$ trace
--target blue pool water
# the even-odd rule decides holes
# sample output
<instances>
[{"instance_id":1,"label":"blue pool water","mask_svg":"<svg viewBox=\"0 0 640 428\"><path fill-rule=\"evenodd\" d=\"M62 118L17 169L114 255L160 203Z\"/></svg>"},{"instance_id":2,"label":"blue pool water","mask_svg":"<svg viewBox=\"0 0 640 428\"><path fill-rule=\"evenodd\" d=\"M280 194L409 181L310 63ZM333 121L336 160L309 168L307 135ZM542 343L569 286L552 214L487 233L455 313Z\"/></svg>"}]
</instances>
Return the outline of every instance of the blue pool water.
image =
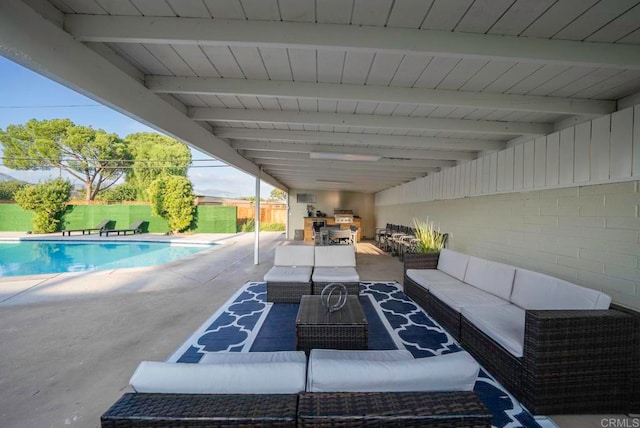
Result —
<instances>
[{"instance_id":1,"label":"blue pool water","mask_svg":"<svg viewBox=\"0 0 640 428\"><path fill-rule=\"evenodd\" d=\"M52 273L104 270L123 268L151 266L165 263L185 257L211 247L211 245L174 245L167 243L130 242L126 243L99 243L43 241L0 242L0 277Z\"/></svg>"}]
</instances>

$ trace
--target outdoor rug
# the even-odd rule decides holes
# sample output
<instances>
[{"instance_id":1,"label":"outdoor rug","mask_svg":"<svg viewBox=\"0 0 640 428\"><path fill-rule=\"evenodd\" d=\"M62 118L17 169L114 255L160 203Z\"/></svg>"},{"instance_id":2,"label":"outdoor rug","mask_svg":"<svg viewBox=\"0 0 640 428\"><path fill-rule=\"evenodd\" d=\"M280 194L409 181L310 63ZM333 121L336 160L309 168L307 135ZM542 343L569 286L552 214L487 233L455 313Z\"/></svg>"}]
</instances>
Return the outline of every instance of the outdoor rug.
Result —
<instances>
[{"instance_id":1,"label":"outdoor rug","mask_svg":"<svg viewBox=\"0 0 640 428\"><path fill-rule=\"evenodd\" d=\"M188 339L167 361L172 362L198 363L204 354L210 352L249 352L295 350L295 320L299 304L272 304L266 302L266 282L249 282L244 286ZM415 303L402 292L402 288L397 282L361 282L362 293L360 299L369 324L369 349L407 349L417 358L427 357L462 351L460 345L436 322L432 319ZM482 368L474 389L493 415L492 424L496 427L541 427L534 419L507 390Z\"/></svg>"}]
</instances>

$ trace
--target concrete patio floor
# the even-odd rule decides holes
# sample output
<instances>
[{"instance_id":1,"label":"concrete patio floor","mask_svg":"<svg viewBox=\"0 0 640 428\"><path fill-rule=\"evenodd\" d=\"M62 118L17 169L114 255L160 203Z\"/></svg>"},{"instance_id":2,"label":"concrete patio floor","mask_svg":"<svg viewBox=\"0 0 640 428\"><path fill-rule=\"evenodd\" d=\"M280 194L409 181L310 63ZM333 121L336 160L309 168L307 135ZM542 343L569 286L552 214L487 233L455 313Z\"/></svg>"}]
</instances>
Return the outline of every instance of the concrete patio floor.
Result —
<instances>
[{"instance_id":1,"label":"concrete patio floor","mask_svg":"<svg viewBox=\"0 0 640 428\"><path fill-rule=\"evenodd\" d=\"M253 234L224 235L195 235L179 238L221 243L219 247L199 253L187 259L152 268L127 269L79 274L42 275L35 277L0 278L0 422L2 428L80 427L99 427L99 416L125 392L129 391L128 380L141 360L164 360L219 307L247 281L261 280L272 264L274 247L284 242L284 234L277 232L260 233L260 265L253 264ZM402 263L379 250L370 242L358 243L357 266L362 280L402 281ZM554 421L563 427L601 427L601 416L554 416ZM134 239L165 240L167 236L146 234L116 238L117 240ZM0 239L19 238L18 234L3 234Z\"/></svg>"}]
</instances>

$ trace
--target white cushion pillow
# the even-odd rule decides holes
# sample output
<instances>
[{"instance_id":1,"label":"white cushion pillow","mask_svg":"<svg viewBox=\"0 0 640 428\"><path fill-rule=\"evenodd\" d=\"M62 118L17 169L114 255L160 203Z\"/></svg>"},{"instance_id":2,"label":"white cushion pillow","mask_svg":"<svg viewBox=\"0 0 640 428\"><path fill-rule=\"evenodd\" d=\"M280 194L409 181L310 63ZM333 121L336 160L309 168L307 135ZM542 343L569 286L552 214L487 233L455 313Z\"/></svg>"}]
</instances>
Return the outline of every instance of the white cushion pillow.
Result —
<instances>
[{"instance_id":1,"label":"white cushion pillow","mask_svg":"<svg viewBox=\"0 0 640 428\"><path fill-rule=\"evenodd\" d=\"M310 282L313 268L306 266L297 267L289 266L273 266L264 276L264 281L269 282L295 282L299 283L306 282Z\"/></svg>"},{"instance_id":2,"label":"white cushion pillow","mask_svg":"<svg viewBox=\"0 0 640 428\"><path fill-rule=\"evenodd\" d=\"M464 279L469 259L470 256L465 254L446 249L442 249L439 257L437 269L446 273L463 282Z\"/></svg>"},{"instance_id":3,"label":"white cushion pillow","mask_svg":"<svg viewBox=\"0 0 640 428\"><path fill-rule=\"evenodd\" d=\"M365 360L374 361L390 361L413 360L414 358L412 354L407 350L369 350L365 351L351 350L315 349L312 349L309 358L317 360L322 359L337 360L356 360L361 361Z\"/></svg>"},{"instance_id":4,"label":"white cushion pillow","mask_svg":"<svg viewBox=\"0 0 640 428\"><path fill-rule=\"evenodd\" d=\"M310 245L283 245L275 248L274 266L313 266L315 254L314 247Z\"/></svg>"},{"instance_id":5,"label":"white cushion pillow","mask_svg":"<svg viewBox=\"0 0 640 428\"><path fill-rule=\"evenodd\" d=\"M306 364L301 362L222 363L218 364L200 364L156 362L142 361L130 380L130 384L136 392L149 393L215 394L278 394L297 393L305 390Z\"/></svg>"},{"instance_id":6,"label":"white cushion pillow","mask_svg":"<svg viewBox=\"0 0 640 428\"><path fill-rule=\"evenodd\" d=\"M276 351L272 352L211 352L207 353L200 359L199 364L242 363L256 363L279 362L297 362L306 364L307 359L304 351Z\"/></svg>"},{"instance_id":7,"label":"white cushion pillow","mask_svg":"<svg viewBox=\"0 0 640 428\"><path fill-rule=\"evenodd\" d=\"M449 284L460 285L464 284L463 282L442 271L434 269L408 269L405 274L412 280L426 289L430 289L433 284Z\"/></svg>"},{"instance_id":8,"label":"white cushion pillow","mask_svg":"<svg viewBox=\"0 0 640 428\"><path fill-rule=\"evenodd\" d=\"M356 267L355 247L350 245L332 245L330 246L315 246L315 267Z\"/></svg>"},{"instance_id":9,"label":"white cushion pillow","mask_svg":"<svg viewBox=\"0 0 640 428\"><path fill-rule=\"evenodd\" d=\"M595 290L579 286L563 280L540 273L518 268L515 275L513 290L511 298L511 302L525 309L564 309L568 310L577 309L608 309L612 299L607 295Z\"/></svg>"},{"instance_id":10,"label":"white cushion pillow","mask_svg":"<svg viewBox=\"0 0 640 428\"><path fill-rule=\"evenodd\" d=\"M315 267L312 276L313 282L359 282L359 275L354 267Z\"/></svg>"},{"instance_id":11,"label":"white cushion pillow","mask_svg":"<svg viewBox=\"0 0 640 428\"><path fill-rule=\"evenodd\" d=\"M309 358L309 371L307 391L312 392L382 392L437 391L468 391L473 389L479 370L479 364L466 352L460 352L440 356L410 360L388 361L340 359Z\"/></svg>"},{"instance_id":12,"label":"white cushion pillow","mask_svg":"<svg viewBox=\"0 0 640 428\"><path fill-rule=\"evenodd\" d=\"M468 263L464 281L469 284L508 301L511 295L516 267L471 256Z\"/></svg>"},{"instance_id":13,"label":"white cushion pillow","mask_svg":"<svg viewBox=\"0 0 640 428\"><path fill-rule=\"evenodd\" d=\"M506 303L502 305L490 306L467 306L462 308L461 313L468 320L476 327L503 347L514 356L518 358L523 356L524 335L525 323L525 311L517 306L512 304Z\"/></svg>"}]
</instances>

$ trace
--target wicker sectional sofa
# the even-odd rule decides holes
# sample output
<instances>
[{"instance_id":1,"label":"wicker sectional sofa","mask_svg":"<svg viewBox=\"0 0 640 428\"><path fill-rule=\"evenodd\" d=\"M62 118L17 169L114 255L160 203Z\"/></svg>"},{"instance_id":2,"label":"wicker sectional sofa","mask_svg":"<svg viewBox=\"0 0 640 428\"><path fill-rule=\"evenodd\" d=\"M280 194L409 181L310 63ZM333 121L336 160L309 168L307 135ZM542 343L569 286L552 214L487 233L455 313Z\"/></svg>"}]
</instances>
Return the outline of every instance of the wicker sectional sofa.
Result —
<instances>
[{"instance_id":1,"label":"wicker sectional sofa","mask_svg":"<svg viewBox=\"0 0 640 428\"><path fill-rule=\"evenodd\" d=\"M421 269L405 260L404 290L406 294L419 304L445 328L534 414L597 413L624 413L638 410L638 377L639 317L631 312L610 308L610 296L550 276L444 249L441 253L437 269Z\"/></svg>"},{"instance_id":2,"label":"wicker sectional sofa","mask_svg":"<svg viewBox=\"0 0 640 428\"><path fill-rule=\"evenodd\" d=\"M207 354L199 364L142 362L129 382L136 392L124 394L101 418L102 427L155 427L178 426L200 427L233 426L255 427L372 426L399 427L490 427L491 415L472 390L480 367L466 352L415 360L408 351L356 351L312 350L308 365L304 352L226 353Z\"/></svg>"},{"instance_id":3,"label":"wicker sectional sofa","mask_svg":"<svg viewBox=\"0 0 640 428\"><path fill-rule=\"evenodd\" d=\"M276 247L275 251L274 266L264 275L264 280L267 284L267 301L275 303L299 303L302 295L319 294L328 283L338 282L344 284L350 295L359 295L359 276L355 268L356 266L355 247L350 245L330 246L284 245Z\"/></svg>"}]
</instances>

